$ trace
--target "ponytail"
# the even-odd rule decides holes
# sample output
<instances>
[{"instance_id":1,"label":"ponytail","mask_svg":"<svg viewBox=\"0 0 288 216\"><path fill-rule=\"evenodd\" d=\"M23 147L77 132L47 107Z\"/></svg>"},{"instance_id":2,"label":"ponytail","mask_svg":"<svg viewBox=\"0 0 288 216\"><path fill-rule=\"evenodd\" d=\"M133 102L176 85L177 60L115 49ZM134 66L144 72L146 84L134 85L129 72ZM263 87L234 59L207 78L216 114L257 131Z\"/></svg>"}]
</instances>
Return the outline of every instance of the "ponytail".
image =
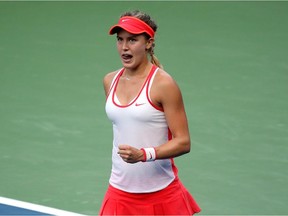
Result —
<instances>
[{"instance_id":1,"label":"ponytail","mask_svg":"<svg viewBox=\"0 0 288 216\"><path fill-rule=\"evenodd\" d=\"M163 69L163 67L158 59L154 54L154 49L155 45L154 42L152 46L148 51L150 55L150 62L160 68Z\"/></svg>"},{"instance_id":2,"label":"ponytail","mask_svg":"<svg viewBox=\"0 0 288 216\"><path fill-rule=\"evenodd\" d=\"M153 64L162 69L163 69L163 67L156 56L153 54L151 54L151 60L150 60L152 64Z\"/></svg>"}]
</instances>

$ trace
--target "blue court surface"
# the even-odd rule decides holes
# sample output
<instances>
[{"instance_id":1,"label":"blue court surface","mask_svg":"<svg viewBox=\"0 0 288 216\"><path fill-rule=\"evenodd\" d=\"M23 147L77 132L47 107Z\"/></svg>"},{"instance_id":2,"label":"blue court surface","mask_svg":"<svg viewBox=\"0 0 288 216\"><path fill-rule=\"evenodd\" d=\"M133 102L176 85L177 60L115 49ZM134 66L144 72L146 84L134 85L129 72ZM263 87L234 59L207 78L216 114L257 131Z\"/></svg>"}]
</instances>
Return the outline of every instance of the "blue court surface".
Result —
<instances>
[{"instance_id":1,"label":"blue court surface","mask_svg":"<svg viewBox=\"0 0 288 216\"><path fill-rule=\"evenodd\" d=\"M67 211L57 209L44 206L30 203L16 200L2 197L0 197L0 215L55 215L76 216L85 216L80 214L79 214Z\"/></svg>"}]
</instances>

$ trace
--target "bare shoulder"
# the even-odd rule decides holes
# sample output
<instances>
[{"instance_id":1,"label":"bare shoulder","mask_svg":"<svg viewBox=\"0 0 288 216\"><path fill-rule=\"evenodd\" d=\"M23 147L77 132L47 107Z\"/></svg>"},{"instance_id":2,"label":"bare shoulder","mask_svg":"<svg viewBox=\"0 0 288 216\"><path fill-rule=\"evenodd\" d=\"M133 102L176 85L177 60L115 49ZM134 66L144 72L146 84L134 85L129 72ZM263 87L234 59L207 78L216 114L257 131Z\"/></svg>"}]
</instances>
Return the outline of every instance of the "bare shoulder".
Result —
<instances>
[{"instance_id":1,"label":"bare shoulder","mask_svg":"<svg viewBox=\"0 0 288 216\"><path fill-rule=\"evenodd\" d=\"M164 107L165 103L169 102L170 100L170 103L178 102L178 100L182 100L182 97L181 92L178 86L178 85L172 76L162 69L159 69L155 77L151 88L150 95L153 102L160 107Z\"/></svg>"},{"instance_id":2,"label":"bare shoulder","mask_svg":"<svg viewBox=\"0 0 288 216\"><path fill-rule=\"evenodd\" d=\"M155 77L155 82L152 84L155 84L156 87L164 90L172 88L173 90L178 89L178 86L176 82L172 76L164 70L163 69L159 69Z\"/></svg>"},{"instance_id":3,"label":"bare shoulder","mask_svg":"<svg viewBox=\"0 0 288 216\"><path fill-rule=\"evenodd\" d=\"M111 83L113 79L117 73L117 71L112 71L114 72L110 72L105 75L103 79L103 85L106 95L108 94L109 89L111 85Z\"/></svg>"},{"instance_id":4,"label":"bare shoulder","mask_svg":"<svg viewBox=\"0 0 288 216\"><path fill-rule=\"evenodd\" d=\"M106 84L104 83L109 83L110 82L111 84L112 80L117 73L117 71L112 71L114 72L110 72L105 75L103 79L103 83Z\"/></svg>"}]
</instances>

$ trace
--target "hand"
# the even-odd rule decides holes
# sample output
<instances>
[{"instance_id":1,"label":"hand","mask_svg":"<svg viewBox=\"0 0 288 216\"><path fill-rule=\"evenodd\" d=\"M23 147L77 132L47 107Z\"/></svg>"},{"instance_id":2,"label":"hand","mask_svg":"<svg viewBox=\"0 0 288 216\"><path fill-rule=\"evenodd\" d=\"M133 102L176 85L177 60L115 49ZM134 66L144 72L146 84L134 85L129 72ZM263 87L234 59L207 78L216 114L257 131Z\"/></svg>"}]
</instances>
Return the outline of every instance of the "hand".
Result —
<instances>
[{"instance_id":1,"label":"hand","mask_svg":"<svg viewBox=\"0 0 288 216\"><path fill-rule=\"evenodd\" d=\"M144 158L143 151L128 145L119 145L119 149L118 153L119 155L125 162L130 163L136 163L143 160Z\"/></svg>"}]
</instances>

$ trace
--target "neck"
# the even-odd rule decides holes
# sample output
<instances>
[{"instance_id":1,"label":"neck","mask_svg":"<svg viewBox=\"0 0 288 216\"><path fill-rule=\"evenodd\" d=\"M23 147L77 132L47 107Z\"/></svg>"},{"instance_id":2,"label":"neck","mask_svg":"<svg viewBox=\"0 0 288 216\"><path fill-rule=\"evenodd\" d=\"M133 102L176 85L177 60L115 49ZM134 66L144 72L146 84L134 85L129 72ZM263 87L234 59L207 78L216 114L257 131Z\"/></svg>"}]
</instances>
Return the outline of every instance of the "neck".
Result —
<instances>
[{"instance_id":1,"label":"neck","mask_svg":"<svg viewBox=\"0 0 288 216\"><path fill-rule=\"evenodd\" d=\"M152 65L149 61L147 64L140 65L140 66L134 69L127 68L126 67L122 76L127 80L129 80L137 78L142 78L146 77L151 69Z\"/></svg>"}]
</instances>

